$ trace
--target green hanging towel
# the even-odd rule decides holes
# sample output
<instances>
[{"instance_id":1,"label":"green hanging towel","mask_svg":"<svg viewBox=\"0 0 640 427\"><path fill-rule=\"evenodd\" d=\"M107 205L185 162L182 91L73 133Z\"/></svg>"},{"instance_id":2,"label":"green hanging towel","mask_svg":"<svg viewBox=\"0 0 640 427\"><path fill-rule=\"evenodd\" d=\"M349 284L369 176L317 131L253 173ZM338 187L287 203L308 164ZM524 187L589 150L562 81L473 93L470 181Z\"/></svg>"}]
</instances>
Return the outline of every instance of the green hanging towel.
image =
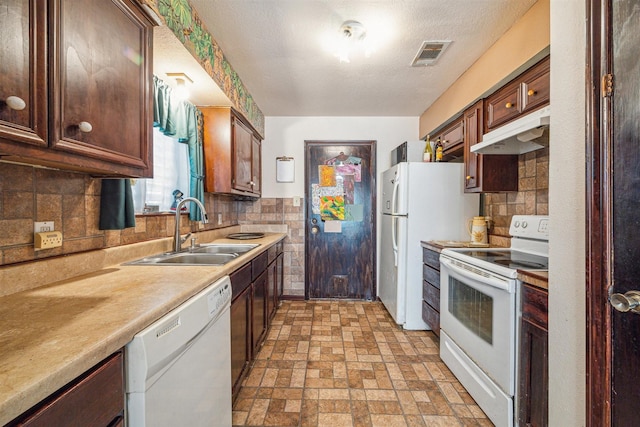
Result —
<instances>
[{"instance_id":1,"label":"green hanging towel","mask_svg":"<svg viewBox=\"0 0 640 427\"><path fill-rule=\"evenodd\" d=\"M117 230L131 227L135 227L135 215L130 179L103 179L101 191L100 216L99 229L104 230Z\"/></svg>"}]
</instances>

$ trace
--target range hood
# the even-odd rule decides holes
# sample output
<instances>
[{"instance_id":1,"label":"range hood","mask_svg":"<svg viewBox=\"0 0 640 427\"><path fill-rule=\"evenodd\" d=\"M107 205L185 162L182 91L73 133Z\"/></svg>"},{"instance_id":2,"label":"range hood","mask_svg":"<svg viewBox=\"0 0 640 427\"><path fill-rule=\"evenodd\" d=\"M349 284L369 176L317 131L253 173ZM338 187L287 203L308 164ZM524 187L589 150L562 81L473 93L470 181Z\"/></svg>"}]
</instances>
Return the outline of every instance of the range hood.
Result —
<instances>
[{"instance_id":1,"label":"range hood","mask_svg":"<svg viewBox=\"0 0 640 427\"><path fill-rule=\"evenodd\" d=\"M482 154L505 155L522 154L546 147L542 143L548 142L548 132L546 141L541 138L549 126L550 120L550 106L537 110L525 116L499 128L483 135L483 142L473 145L470 150L475 153Z\"/></svg>"}]
</instances>

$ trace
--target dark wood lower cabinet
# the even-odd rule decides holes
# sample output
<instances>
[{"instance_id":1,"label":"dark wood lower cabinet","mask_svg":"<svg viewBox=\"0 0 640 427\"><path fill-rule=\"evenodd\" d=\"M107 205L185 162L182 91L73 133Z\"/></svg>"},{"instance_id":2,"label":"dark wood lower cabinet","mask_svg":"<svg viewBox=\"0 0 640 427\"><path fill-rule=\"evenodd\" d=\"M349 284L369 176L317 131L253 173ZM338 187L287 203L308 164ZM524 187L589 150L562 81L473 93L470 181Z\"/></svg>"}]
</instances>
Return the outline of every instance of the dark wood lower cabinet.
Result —
<instances>
[{"instance_id":1,"label":"dark wood lower cabinet","mask_svg":"<svg viewBox=\"0 0 640 427\"><path fill-rule=\"evenodd\" d=\"M267 271L263 271L253 283L252 310L252 331L251 335L252 339L252 358L255 358L266 335L268 325L267 320L267 309L268 283L268 278Z\"/></svg>"},{"instance_id":2,"label":"dark wood lower cabinet","mask_svg":"<svg viewBox=\"0 0 640 427\"><path fill-rule=\"evenodd\" d=\"M542 427L548 425L548 294L546 290L526 284L522 284L522 316L520 324L520 337L518 387L518 419L520 427Z\"/></svg>"},{"instance_id":3,"label":"dark wood lower cabinet","mask_svg":"<svg viewBox=\"0 0 640 427\"><path fill-rule=\"evenodd\" d=\"M122 351L119 351L96 366L14 421L10 422L7 426L49 427L54 426L101 426L108 427L123 425L125 400L124 393L124 368Z\"/></svg>"},{"instance_id":4,"label":"dark wood lower cabinet","mask_svg":"<svg viewBox=\"0 0 640 427\"><path fill-rule=\"evenodd\" d=\"M252 362L255 358L267 334L271 319L274 315L282 294L283 264L282 243L280 242L234 272L230 276L232 285L231 322L231 341L232 393L235 400L241 387L242 382Z\"/></svg>"},{"instance_id":5,"label":"dark wood lower cabinet","mask_svg":"<svg viewBox=\"0 0 640 427\"><path fill-rule=\"evenodd\" d=\"M237 297L232 303L230 312L231 332L231 359L232 381L232 392L235 397L240 387L243 376L249 365L251 354L248 332L249 331L251 308L251 287L247 286Z\"/></svg>"},{"instance_id":6,"label":"dark wood lower cabinet","mask_svg":"<svg viewBox=\"0 0 640 427\"><path fill-rule=\"evenodd\" d=\"M440 275L439 252L427 248L423 246L423 269L422 318L425 322L438 337L440 334Z\"/></svg>"}]
</instances>

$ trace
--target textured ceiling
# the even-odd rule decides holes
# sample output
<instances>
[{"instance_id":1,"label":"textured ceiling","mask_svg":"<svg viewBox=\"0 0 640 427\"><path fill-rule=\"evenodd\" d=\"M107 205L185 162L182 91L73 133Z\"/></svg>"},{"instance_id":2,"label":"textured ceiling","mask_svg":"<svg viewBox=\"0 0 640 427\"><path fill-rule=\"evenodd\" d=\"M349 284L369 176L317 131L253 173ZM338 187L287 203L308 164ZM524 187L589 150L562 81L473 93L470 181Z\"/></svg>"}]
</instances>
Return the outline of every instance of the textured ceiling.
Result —
<instances>
[{"instance_id":1,"label":"textured ceiling","mask_svg":"<svg viewBox=\"0 0 640 427\"><path fill-rule=\"evenodd\" d=\"M265 116L418 116L434 101L534 4L534 0L190 0L210 32L218 43ZM378 37L381 41L376 51L369 57L353 57L350 63L342 63L322 46L322 36L336 34L344 20L358 20L366 27L370 38ZM451 44L435 66L415 68L409 66L424 40L452 40ZM211 89L202 90L203 102L192 99L195 104L212 104L207 98Z\"/></svg>"}]
</instances>

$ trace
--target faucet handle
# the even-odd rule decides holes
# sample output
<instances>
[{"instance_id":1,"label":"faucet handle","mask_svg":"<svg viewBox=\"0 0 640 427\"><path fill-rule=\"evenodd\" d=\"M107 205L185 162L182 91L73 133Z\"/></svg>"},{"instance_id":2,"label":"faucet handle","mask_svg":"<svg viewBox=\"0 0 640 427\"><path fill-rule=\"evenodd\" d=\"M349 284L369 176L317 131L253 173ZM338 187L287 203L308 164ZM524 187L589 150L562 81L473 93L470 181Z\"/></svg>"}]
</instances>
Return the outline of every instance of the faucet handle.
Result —
<instances>
[{"instance_id":1,"label":"faucet handle","mask_svg":"<svg viewBox=\"0 0 640 427\"><path fill-rule=\"evenodd\" d=\"M180 244L184 243L191 235L193 233L189 232L188 234L183 237L180 237Z\"/></svg>"}]
</instances>

